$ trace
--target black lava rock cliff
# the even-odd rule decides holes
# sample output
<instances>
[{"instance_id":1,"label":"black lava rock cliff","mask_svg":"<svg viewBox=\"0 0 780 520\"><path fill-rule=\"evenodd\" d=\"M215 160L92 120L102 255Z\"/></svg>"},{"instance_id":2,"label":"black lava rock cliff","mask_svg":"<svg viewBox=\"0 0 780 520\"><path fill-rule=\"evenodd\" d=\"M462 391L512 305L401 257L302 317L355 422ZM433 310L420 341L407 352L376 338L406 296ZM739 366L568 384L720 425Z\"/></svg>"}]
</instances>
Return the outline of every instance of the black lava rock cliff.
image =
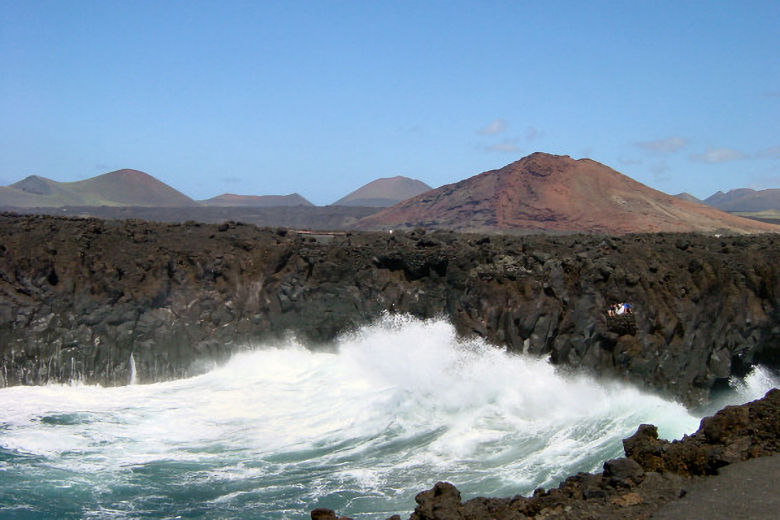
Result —
<instances>
[{"instance_id":1,"label":"black lava rock cliff","mask_svg":"<svg viewBox=\"0 0 780 520\"><path fill-rule=\"evenodd\" d=\"M0 216L0 386L74 380L120 385L129 381L131 353L141 383L194 374L237 350L292 333L312 346L329 343L341 332L375 320L384 312L408 313L423 318L446 316L462 335L478 335L509 350L550 357L554 363L629 380L694 404L733 375L743 375L755 362L777 367L780 362L780 248L777 235L727 236L660 234L613 237L589 235L516 237L461 235L449 232L307 234L283 229L263 229L232 222L221 224L157 224L132 220L110 221L4 214ZM609 304L630 301L635 313L625 321L607 319Z\"/></svg>"}]
</instances>

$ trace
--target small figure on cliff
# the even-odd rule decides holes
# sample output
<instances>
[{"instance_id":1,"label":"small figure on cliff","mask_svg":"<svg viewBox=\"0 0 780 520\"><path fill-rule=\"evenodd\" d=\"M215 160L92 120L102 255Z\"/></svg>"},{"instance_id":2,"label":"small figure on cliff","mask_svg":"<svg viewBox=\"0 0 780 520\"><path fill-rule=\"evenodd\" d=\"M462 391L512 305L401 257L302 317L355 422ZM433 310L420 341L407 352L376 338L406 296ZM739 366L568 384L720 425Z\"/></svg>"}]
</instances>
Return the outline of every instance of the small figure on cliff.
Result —
<instances>
[{"instance_id":1,"label":"small figure on cliff","mask_svg":"<svg viewBox=\"0 0 780 520\"><path fill-rule=\"evenodd\" d=\"M607 312L609 317L613 317L618 316L625 314L632 314L632 304L625 302L620 303L612 304L609 308Z\"/></svg>"}]
</instances>

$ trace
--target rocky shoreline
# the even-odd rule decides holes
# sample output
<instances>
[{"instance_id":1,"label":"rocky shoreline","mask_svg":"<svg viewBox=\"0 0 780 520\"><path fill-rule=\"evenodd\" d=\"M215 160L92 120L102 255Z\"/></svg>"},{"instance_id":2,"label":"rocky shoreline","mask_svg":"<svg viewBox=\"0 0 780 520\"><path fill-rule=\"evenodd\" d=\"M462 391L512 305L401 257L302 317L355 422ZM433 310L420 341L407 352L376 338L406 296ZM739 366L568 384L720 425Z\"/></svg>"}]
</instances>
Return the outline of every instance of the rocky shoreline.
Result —
<instances>
[{"instance_id":1,"label":"rocky shoreline","mask_svg":"<svg viewBox=\"0 0 780 520\"><path fill-rule=\"evenodd\" d=\"M127 384L133 364L139 383L195 375L237 351L294 334L312 348L325 347L341 333L374 321L384 313L407 313L423 319L445 316L463 336L476 335L511 351L548 357L557 365L627 381L693 405L704 402L732 376L742 376L757 362L777 370L780 357L780 247L776 235L714 236L690 234L482 236L418 230L406 233L314 233L256 227L233 222L216 225L193 223L176 224L2 214L0 221L0 386L79 380L107 385ZM463 502L455 486L443 482L418 495L414 519L647 518L663 504L675 502L696 480L709 478L725 465L778 452L780 392L773 390L764 399L738 407L730 407L703 421L698 433L671 443L657 439L655 428L646 424L624 442L626 457L605 462L603 473L572 475L556 489L537 490L532 497L478 498ZM610 304L628 300L636 310L632 316L612 320L606 313ZM312 519L337 518L335 511L315 510Z\"/></svg>"},{"instance_id":2,"label":"rocky shoreline","mask_svg":"<svg viewBox=\"0 0 780 520\"><path fill-rule=\"evenodd\" d=\"M416 496L417 505L409 520L503 520L544 519L552 520L613 519L651 519L659 509L684 497L701 479L716 478L719 469L734 463L777 454L780 449L780 390L772 389L763 398L743 405L726 407L713 416L702 419L700 427L696 433L671 442L658 439L655 425L641 425L635 434L623 441L626 457L605 461L603 472L596 474L580 473L568 478L555 489L537 489L531 497L487 498L480 497L463 502L459 491L451 483L441 482ZM346 520L331 510L318 509L311 512L312 520ZM761 501L767 497L753 496L752 500ZM400 520L400 516L396 515L387 520Z\"/></svg>"},{"instance_id":3,"label":"rocky shoreline","mask_svg":"<svg viewBox=\"0 0 780 520\"><path fill-rule=\"evenodd\" d=\"M293 334L312 347L333 341L338 334L378 319L384 312L407 313L420 318L447 317L461 335L477 335L511 351L549 357L553 363L624 380L694 405L706 401L711 391L725 385L731 376L743 376L755 362L777 369L780 352L780 246L777 235L713 236L690 234L525 236L465 235L448 232L307 233L281 229L264 229L232 222L215 225L193 223L176 224L0 214L0 386L79 380L107 385L127 384L132 354L139 383L193 375L230 356L233 352ZM620 325L607 320L608 305L629 300L636 309L632 323Z\"/></svg>"}]
</instances>

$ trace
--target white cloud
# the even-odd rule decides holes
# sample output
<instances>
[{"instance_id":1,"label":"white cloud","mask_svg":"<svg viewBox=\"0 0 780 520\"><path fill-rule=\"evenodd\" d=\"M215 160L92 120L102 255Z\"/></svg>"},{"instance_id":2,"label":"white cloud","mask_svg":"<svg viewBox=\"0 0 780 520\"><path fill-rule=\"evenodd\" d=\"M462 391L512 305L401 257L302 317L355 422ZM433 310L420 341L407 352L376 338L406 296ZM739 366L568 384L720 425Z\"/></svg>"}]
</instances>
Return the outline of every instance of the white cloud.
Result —
<instances>
[{"instance_id":1,"label":"white cloud","mask_svg":"<svg viewBox=\"0 0 780 520\"><path fill-rule=\"evenodd\" d=\"M708 163L712 164L721 163L737 160L745 159L747 156L740 151L728 148L708 148L704 153L698 154L690 154L689 158L694 161Z\"/></svg>"},{"instance_id":2,"label":"white cloud","mask_svg":"<svg viewBox=\"0 0 780 520\"><path fill-rule=\"evenodd\" d=\"M533 141L543 136L543 132L540 130L532 126L528 126L526 130L525 137L526 141Z\"/></svg>"},{"instance_id":3,"label":"white cloud","mask_svg":"<svg viewBox=\"0 0 780 520\"><path fill-rule=\"evenodd\" d=\"M657 153L670 153L675 152L686 146L688 142L686 139L676 136L666 138L648 141L636 142L635 145L644 150Z\"/></svg>"},{"instance_id":4,"label":"white cloud","mask_svg":"<svg viewBox=\"0 0 780 520\"><path fill-rule=\"evenodd\" d=\"M485 150L490 152L511 153L517 153L522 150L517 146L517 139L508 139L501 142L492 145L488 145L484 147Z\"/></svg>"},{"instance_id":5,"label":"white cloud","mask_svg":"<svg viewBox=\"0 0 780 520\"><path fill-rule=\"evenodd\" d=\"M763 158L780 159L780 146L775 146L759 151L754 155L758 158Z\"/></svg>"},{"instance_id":6,"label":"white cloud","mask_svg":"<svg viewBox=\"0 0 780 520\"><path fill-rule=\"evenodd\" d=\"M644 163L641 159L637 159L628 157L622 157L622 156L618 159L621 164L626 165L636 165Z\"/></svg>"},{"instance_id":7,"label":"white cloud","mask_svg":"<svg viewBox=\"0 0 780 520\"><path fill-rule=\"evenodd\" d=\"M503 132L507 129L508 125L507 121L503 119L499 118L493 121L487 125L477 130L477 133L481 135L495 135Z\"/></svg>"}]
</instances>

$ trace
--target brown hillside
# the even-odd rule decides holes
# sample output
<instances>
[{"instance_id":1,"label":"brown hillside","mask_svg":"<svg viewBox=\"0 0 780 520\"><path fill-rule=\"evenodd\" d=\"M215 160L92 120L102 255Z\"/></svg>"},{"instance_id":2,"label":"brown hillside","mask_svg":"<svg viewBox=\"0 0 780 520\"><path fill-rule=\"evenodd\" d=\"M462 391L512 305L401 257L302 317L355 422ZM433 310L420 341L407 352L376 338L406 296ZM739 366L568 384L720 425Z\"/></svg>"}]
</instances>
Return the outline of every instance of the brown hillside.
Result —
<instances>
[{"instance_id":1,"label":"brown hillside","mask_svg":"<svg viewBox=\"0 0 780 520\"><path fill-rule=\"evenodd\" d=\"M127 169L123 169L80 181L70 182L60 182L34 175L28 177L12 185L0 188L0 206L20 208L38 208L74 206L94 207L111 206L160 207L190 207L197 204L185 195L144 172Z\"/></svg>"},{"instance_id":2,"label":"brown hillside","mask_svg":"<svg viewBox=\"0 0 780 520\"><path fill-rule=\"evenodd\" d=\"M122 169L80 181L61 184L73 191L107 205L158 207L183 207L195 205L194 201L185 195L148 174L140 171L129 169Z\"/></svg>"},{"instance_id":3,"label":"brown hillside","mask_svg":"<svg viewBox=\"0 0 780 520\"><path fill-rule=\"evenodd\" d=\"M241 195L226 193L206 200L198 201L205 206L234 207L269 207L292 206L313 206L313 204L297 193L286 195L266 195L262 196L252 195Z\"/></svg>"},{"instance_id":4,"label":"brown hillside","mask_svg":"<svg viewBox=\"0 0 780 520\"><path fill-rule=\"evenodd\" d=\"M57 182L37 175L32 175L20 181L9 186L0 187L0 206L24 207L47 206L58 206L78 204L83 202L83 197Z\"/></svg>"},{"instance_id":5,"label":"brown hillside","mask_svg":"<svg viewBox=\"0 0 780 520\"><path fill-rule=\"evenodd\" d=\"M390 178L382 178L374 180L335 202L331 205L387 207L430 190L432 188L421 181L402 176L397 176Z\"/></svg>"},{"instance_id":6,"label":"brown hillside","mask_svg":"<svg viewBox=\"0 0 780 520\"><path fill-rule=\"evenodd\" d=\"M632 232L726 231L743 233L780 232L780 227L733 216L707 206L683 200L650 188L604 165L589 159L575 160L567 156L535 153L500 169L488 171L465 180L430 191L363 219L359 224L359 229L381 229L422 226L469 231L494 231L507 232L528 230L622 234Z\"/></svg>"},{"instance_id":7,"label":"brown hillside","mask_svg":"<svg viewBox=\"0 0 780 520\"><path fill-rule=\"evenodd\" d=\"M709 205L725 211L743 212L773 210L780 210L780 189L767 189L758 191L746 188L735 189L725 193L719 191L706 199L703 202Z\"/></svg>"}]
</instances>

